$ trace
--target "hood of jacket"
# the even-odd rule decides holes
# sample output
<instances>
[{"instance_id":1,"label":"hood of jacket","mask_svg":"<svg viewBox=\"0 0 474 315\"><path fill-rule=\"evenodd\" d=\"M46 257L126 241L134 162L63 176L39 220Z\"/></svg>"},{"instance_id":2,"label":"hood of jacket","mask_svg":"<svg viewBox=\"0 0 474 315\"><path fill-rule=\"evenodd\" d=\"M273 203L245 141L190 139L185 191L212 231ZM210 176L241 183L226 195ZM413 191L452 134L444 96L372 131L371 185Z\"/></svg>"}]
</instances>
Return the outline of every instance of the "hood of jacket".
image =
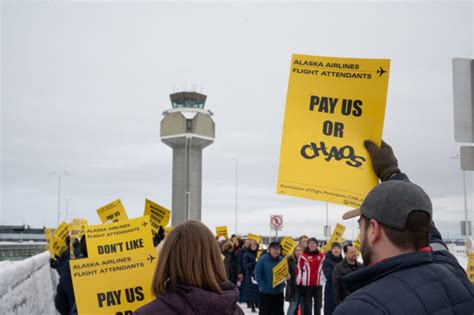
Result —
<instances>
[{"instance_id":1,"label":"hood of jacket","mask_svg":"<svg viewBox=\"0 0 474 315\"><path fill-rule=\"evenodd\" d=\"M177 314L202 314L219 315L242 314L240 308L237 304L239 297L239 293L238 288L228 281L221 284L223 292L219 294L195 287L182 284L177 284L176 290L157 297L157 299L146 306L142 310L143 314L161 314L160 311L171 309Z\"/></svg>"}]
</instances>

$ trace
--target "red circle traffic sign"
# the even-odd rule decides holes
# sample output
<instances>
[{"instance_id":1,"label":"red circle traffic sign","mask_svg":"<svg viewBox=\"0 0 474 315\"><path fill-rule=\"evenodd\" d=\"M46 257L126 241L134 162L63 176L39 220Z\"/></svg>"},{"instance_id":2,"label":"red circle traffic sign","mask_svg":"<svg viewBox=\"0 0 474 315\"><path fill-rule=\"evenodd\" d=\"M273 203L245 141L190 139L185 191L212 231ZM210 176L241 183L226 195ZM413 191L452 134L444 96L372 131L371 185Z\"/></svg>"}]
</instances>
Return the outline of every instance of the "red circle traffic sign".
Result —
<instances>
[{"instance_id":1,"label":"red circle traffic sign","mask_svg":"<svg viewBox=\"0 0 474 315\"><path fill-rule=\"evenodd\" d=\"M272 227L277 228L281 227L283 224L283 216L281 215L274 215L272 216L271 217L271 223Z\"/></svg>"}]
</instances>

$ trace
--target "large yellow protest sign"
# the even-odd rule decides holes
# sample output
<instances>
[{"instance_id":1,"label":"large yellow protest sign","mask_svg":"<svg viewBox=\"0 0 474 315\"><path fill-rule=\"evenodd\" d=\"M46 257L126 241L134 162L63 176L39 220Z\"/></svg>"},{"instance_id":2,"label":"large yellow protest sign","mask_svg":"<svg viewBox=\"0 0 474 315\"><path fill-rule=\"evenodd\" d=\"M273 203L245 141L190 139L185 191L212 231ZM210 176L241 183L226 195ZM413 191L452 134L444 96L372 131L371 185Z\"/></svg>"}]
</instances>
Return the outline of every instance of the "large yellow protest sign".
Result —
<instances>
[{"instance_id":1,"label":"large yellow protest sign","mask_svg":"<svg viewBox=\"0 0 474 315\"><path fill-rule=\"evenodd\" d=\"M167 226L170 219L170 210L150 200L145 199L145 208L144 215L149 215L152 228L154 233L158 233L159 228L161 225L164 229Z\"/></svg>"},{"instance_id":2,"label":"large yellow protest sign","mask_svg":"<svg viewBox=\"0 0 474 315\"><path fill-rule=\"evenodd\" d=\"M153 275L156 267L157 259L157 255L155 250L152 248L138 255L132 252L128 252L101 257L70 260L70 267L76 302L79 314L101 314L130 315L138 308L154 299L151 290Z\"/></svg>"},{"instance_id":3,"label":"large yellow protest sign","mask_svg":"<svg viewBox=\"0 0 474 315\"><path fill-rule=\"evenodd\" d=\"M285 281L289 273L288 272L288 261L286 257L276 265L273 269L273 288L274 288Z\"/></svg>"},{"instance_id":4,"label":"large yellow protest sign","mask_svg":"<svg viewBox=\"0 0 474 315\"><path fill-rule=\"evenodd\" d=\"M294 240L288 237L284 237L281 242L282 252L281 252L283 256L291 255L292 254L295 247L297 246L297 242Z\"/></svg>"},{"instance_id":5,"label":"large yellow protest sign","mask_svg":"<svg viewBox=\"0 0 474 315\"><path fill-rule=\"evenodd\" d=\"M342 243L345 239L341 236L344 234L346 227L338 223L337 223L335 228L331 236L324 249L326 252L330 250L333 243L336 242Z\"/></svg>"},{"instance_id":6,"label":"large yellow protest sign","mask_svg":"<svg viewBox=\"0 0 474 315\"><path fill-rule=\"evenodd\" d=\"M64 241L69 234L69 227L67 223L63 221L60 224L54 231L54 235L55 235L61 239Z\"/></svg>"},{"instance_id":7,"label":"large yellow protest sign","mask_svg":"<svg viewBox=\"0 0 474 315\"><path fill-rule=\"evenodd\" d=\"M263 238L262 236L250 233L248 233L247 237L249 240L253 240L258 244L260 244L262 242Z\"/></svg>"},{"instance_id":8,"label":"large yellow protest sign","mask_svg":"<svg viewBox=\"0 0 474 315\"><path fill-rule=\"evenodd\" d=\"M327 201L343 205L359 207L369 190L379 182L372 168L370 157L363 144L364 140L371 140L377 144L381 143L390 66L390 61L386 59L367 59L339 58L297 55L293 55L290 73L281 145L279 173L277 187L277 193L310 199Z\"/></svg>"},{"instance_id":9,"label":"large yellow protest sign","mask_svg":"<svg viewBox=\"0 0 474 315\"><path fill-rule=\"evenodd\" d=\"M92 258L128 252L138 255L149 250L154 248L151 229L148 215L134 219L110 224L90 225L86 227L86 240L88 256Z\"/></svg>"},{"instance_id":10,"label":"large yellow protest sign","mask_svg":"<svg viewBox=\"0 0 474 315\"><path fill-rule=\"evenodd\" d=\"M225 239L226 239L230 238L228 236L228 231L227 226L220 226L216 227L216 236L220 237L221 236L225 237Z\"/></svg>"},{"instance_id":11,"label":"large yellow protest sign","mask_svg":"<svg viewBox=\"0 0 474 315\"><path fill-rule=\"evenodd\" d=\"M120 199L118 199L114 201L98 209L97 208L97 213L99 216L102 223L118 222L128 220L128 218L124 207Z\"/></svg>"}]
</instances>

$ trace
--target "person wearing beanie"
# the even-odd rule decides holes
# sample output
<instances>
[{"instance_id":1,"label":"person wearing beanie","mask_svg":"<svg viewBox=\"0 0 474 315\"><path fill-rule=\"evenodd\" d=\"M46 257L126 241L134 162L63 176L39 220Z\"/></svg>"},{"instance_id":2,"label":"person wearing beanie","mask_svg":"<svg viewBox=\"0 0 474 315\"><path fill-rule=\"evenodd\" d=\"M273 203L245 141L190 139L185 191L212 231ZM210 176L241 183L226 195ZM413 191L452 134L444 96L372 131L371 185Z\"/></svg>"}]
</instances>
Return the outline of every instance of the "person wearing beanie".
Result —
<instances>
[{"instance_id":1,"label":"person wearing beanie","mask_svg":"<svg viewBox=\"0 0 474 315\"><path fill-rule=\"evenodd\" d=\"M422 188L410 182L407 176L400 171L397 160L391 147L383 141L380 146L366 139L364 144L370 156L374 170L382 182L373 188L367 195L359 208L347 212L343 215L343 219L357 218L360 230L360 249L365 267L342 277L341 282L344 288L350 293L336 309L334 315L381 314L474 314L474 285L469 281L463 268L449 251L433 221L433 208L430 198ZM421 156L425 153L420 149Z\"/></svg>"},{"instance_id":2,"label":"person wearing beanie","mask_svg":"<svg viewBox=\"0 0 474 315\"><path fill-rule=\"evenodd\" d=\"M342 261L341 246L339 242L334 242L331 247L330 251L326 253L324 262L323 263L323 272L326 279L324 291L324 315L331 315L336 307L335 301L333 293L332 286L333 271L335 266Z\"/></svg>"},{"instance_id":3,"label":"person wearing beanie","mask_svg":"<svg viewBox=\"0 0 474 315\"><path fill-rule=\"evenodd\" d=\"M278 263L284 259L281 255L281 245L277 242L273 242L269 244L268 253L261 256L255 268L255 277L258 284L260 294L259 295L260 302L259 311L259 315L284 315L284 297L283 293L285 286L284 282L273 288L273 269Z\"/></svg>"},{"instance_id":4,"label":"person wearing beanie","mask_svg":"<svg viewBox=\"0 0 474 315\"><path fill-rule=\"evenodd\" d=\"M311 315L314 306L314 314L318 315L321 313L322 301L322 291L321 280L322 268L325 257L318 249L318 243L316 238L310 238L308 242L308 246L300 256L298 260L296 271L296 281L300 294L303 298L303 303L304 315Z\"/></svg>"}]
</instances>

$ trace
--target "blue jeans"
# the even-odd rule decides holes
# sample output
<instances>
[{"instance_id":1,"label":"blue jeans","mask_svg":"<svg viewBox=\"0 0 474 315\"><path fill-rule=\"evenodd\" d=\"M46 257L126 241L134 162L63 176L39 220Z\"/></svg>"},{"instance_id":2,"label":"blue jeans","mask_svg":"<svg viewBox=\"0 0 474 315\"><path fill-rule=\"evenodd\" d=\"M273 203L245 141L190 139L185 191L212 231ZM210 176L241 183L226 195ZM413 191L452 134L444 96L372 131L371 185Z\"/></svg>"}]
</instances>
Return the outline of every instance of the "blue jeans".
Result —
<instances>
[{"instance_id":1,"label":"blue jeans","mask_svg":"<svg viewBox=\"0 0 474 315\"><path fill-rule=\"evenodd\" d=\"M287 315L295 315L297 311L298 307L299 304L300 306L302 314L303 312L303 305L302 296L301 298L297 289L295 295L295 300L294 302L290 302L289 305L287 312Z\"/></svg>"}]
</instances>

